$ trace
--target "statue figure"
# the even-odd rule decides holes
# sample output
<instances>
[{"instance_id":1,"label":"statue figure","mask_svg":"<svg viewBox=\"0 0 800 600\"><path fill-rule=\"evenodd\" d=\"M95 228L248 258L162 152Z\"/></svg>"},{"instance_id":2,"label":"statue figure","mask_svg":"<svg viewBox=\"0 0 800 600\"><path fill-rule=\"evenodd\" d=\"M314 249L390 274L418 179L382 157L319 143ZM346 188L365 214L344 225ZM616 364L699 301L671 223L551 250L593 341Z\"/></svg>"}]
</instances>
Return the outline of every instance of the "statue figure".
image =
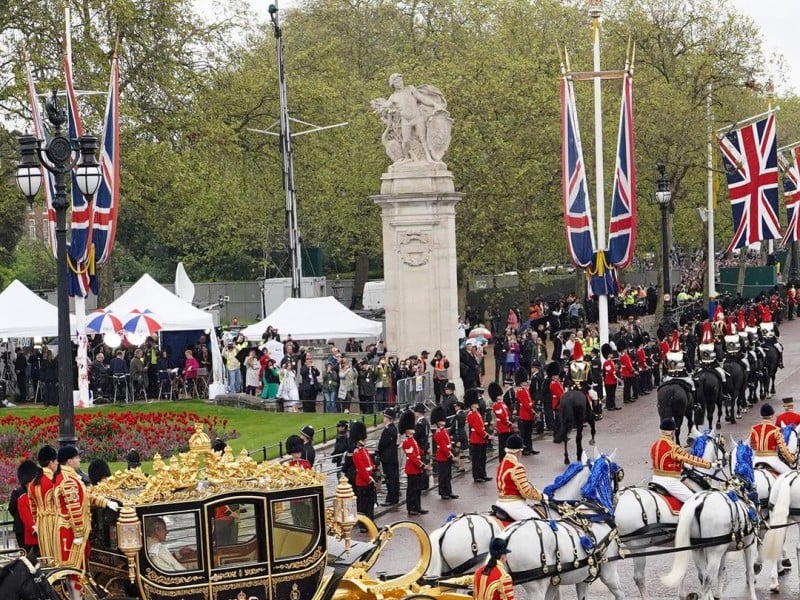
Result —
<instances>
[{"instance_id":1,"label":"statue figure","mask_svg":"<svg viewBox=\"0 0 800 600\"><path fill-rule=\"evenodd\" d=\"M440 162L449 146L452 126L452 121L446 109L447 103L441 91L432 85L404 86L402 74L394 73L389 78L389 85L394 90L388 99L379 98L371 101L372 110L382 118L385 128L382 138L387 154L393 160L393 164L427 162Z\"/></svg>"},{"instance_id":2,"label":"statue figure","mask_svg":"<svg viewBox=\"0 0 800 600\"><path fill-rule=\"evenodd\" d=\"M53 89L45 101L45 111L51 123L57 128L64 125L67 119L65 109L60 105L57 94L57 90Z\"/></svg>"}]
</instances>

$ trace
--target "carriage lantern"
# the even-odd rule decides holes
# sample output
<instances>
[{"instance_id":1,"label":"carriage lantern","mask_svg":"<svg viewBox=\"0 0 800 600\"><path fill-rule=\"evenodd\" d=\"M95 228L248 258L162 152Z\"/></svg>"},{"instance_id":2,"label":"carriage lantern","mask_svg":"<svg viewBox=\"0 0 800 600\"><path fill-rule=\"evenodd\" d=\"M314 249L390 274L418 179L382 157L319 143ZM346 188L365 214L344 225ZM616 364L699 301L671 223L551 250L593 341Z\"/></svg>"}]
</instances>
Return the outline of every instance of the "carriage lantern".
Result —
<instances>
[{"instance_id":1,"label":"carriage lantern","mask_svg":"<svg viewBox=\"0 0 800 600\"><path fill-rule=\"evenodd\" d=\"M345 549L349 553L351 540L350 532L358 520L358 516L356 500L352 487L346 477L342 475L339 480L333 502L334 516L334 522L341 528L345 542Z\"/></svg>"},{"instance_id":2,"label":"carriage lantern","mask_svg":"<svg viewBox=\"0 0 800 600\"><path fill-rule=\"evenodd\" d=\"M123 506L120 511L116 526L117 528L117 544L118 548L126 557L128 561L129 577L131 583L135 583L135 575L136 557L143 546L141 524L135 510L132 506Z\"/></svg>"}]
</instances>

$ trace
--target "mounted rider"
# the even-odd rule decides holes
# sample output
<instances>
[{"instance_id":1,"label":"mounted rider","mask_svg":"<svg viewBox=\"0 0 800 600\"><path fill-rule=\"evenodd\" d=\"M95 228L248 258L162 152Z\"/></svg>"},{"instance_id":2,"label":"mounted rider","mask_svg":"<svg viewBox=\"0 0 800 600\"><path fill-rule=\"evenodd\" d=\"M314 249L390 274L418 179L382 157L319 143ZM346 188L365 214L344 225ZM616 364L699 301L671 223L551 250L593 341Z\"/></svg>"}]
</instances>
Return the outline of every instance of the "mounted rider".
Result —
<instances>
[{"instance_id":1,"label":"mounted rider","mask_svg":"<svg viewBox=\"0 0 800 600\"><path fill-rule=\"evenodd\" d=\"M725 356L725 360L737 360L742 366L746 372L748 368L748 364L743 353L743 349L742 332L746 336L746 332L743 332L744 326L744 316L741 312L741 331L734 322L733 316L730 316L726 324L726 331L723 339L724 343Z\"/></svg>"},{"instance_id":2,"label":"mounted rider","mask_svg":"<svg viewBox=\"0 0 800 600\"><path fill-rule=\"evenodd\" d=\"M531 506L524 501L531 500L545 504L548 500L547 496L543 494L529 482L527 472L519 457L523 447L522 439L518 434L514 434L509 437L506 448L506 453L498 466L495 478L498 492L498 505L514 520L520 520L533 518L538 516Z\"/></svg>"},{"instance_id":3,"label":"mounted rider","mask_svg":"<svg viewBox=\"0 0 800 600\"><path fill-rule=\"evenodd\" d=\"M713 329L713 338L717 340L721 341L724 335L725 325L725 316L721 305L717 304L713 320L713 323L710 328ZM704 341L703 344L708 343ZM705 331L704 336L705 338Z\"/></svg>"},{"instance_id":4,"label":"mounted rider","mask_svg":"<svg viewBox=\"0 0 800 600\"><path fill-rule=\"evenodd\" d=\"M796 458L785 444L780 427L770 420L774 415L774 410L771 405L765 403L761 407L762 421L751 428L749 443L755 455L754 464L762 463L779 474L787 473L792 470L791 465L795 464Z\"/></svg>"},{"instance_id":5,"label":"mounted rider","mask_svg":"<svg viewBox=\"0 0 800 600\"><path fill-rule=\"evenodd\" d=\"M766 301L756 306L760 317L759 334L761 339L765 345L773 345L778 352L779 358L779 367L784 369L783 360L783 346L778 340L780 334L777 323L772 322L772 311Z\"/></svg>"},{"instance_id":6,"label":"mounted rider","mask_svg":"<svg viewBox=\"0 0 800 600\"><path fill-rule=\"evenodd\" d=\"M720 378L721 385L721 389L725 389L726 385L726 374L722 367L720 366L716 352L715 339L712 335L712 326L707 320L703 324L703 332L701 342L698 348L700 358L701 368L714 373ZM724 320L717 319L714 323L715 328L719 328L720 323L724 331L725 324ZM723 336L719 336L721 341Z\"/></svg>"},{"instance_id":7,"label":"mounted rider","mask_svg":"<svg viewBox=\"0 0 800 600\"><path fill-rule=\"evenodd\" d=\"M651 482L663 488L673 496L682 502L686 502L695 492L681 482L682 467L685 463L696 467L708 469L717 467L716 463L711 463L701 458L695 457L676 444L674 440L674 434L676 427L674 419L668 418L662 421L660 425L660 436L651 447L650 452L653 469L653 474Z\"/></svg>"},{"instance_id":8,"label":"mounted rider","mask_svg":"<svg viewBox=\"0 0 800 600\"><path fill-rule=\"evenodd\" d=\"M800 414L794 411L794 402L792 397L787 397L782 399L783 411L785 412L780 413L775 419L776 424L780 427L790 425L795 428L800 424Z\"/></svg>"},{"instance_id":9,"label":"mounted rider","mask_svg":"<svg viewBox=\"0 0 800 600\"><path fill-rule=\"evenodd\" d=\"M684 355L680 343L680 338L676 329L672 335L669 352L666 355L665 366L666 374L662 381L662 386L667 383L676 381L685 387L691 398L695 396L695 386L693 378L688 374L684 360Z\"/></svg>"}]
</instances>

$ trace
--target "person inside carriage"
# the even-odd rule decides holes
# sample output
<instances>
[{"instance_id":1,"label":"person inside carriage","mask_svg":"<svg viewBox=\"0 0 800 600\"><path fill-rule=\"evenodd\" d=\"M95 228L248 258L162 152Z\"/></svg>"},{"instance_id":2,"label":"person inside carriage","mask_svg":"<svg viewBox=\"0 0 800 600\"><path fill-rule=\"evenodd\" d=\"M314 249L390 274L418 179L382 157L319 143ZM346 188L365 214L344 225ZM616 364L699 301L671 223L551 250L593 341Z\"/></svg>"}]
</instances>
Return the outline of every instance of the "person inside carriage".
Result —
<instances>
[{"instance_id":1,"label":"person inside carriage","mask_svg":"<svg viewBox=\"0 0 800 600\"><path fill-rule=\"evenodd\" d=\"M771 421L775 411L771 405L766 403L761 406L761 415L763 420L752 427L750 432L749 443L755 455L754 460L755 466L762 464L779 474L787 473L792 470L792 465L796 465L796 458L785 444L780 427Z\"/></svg>"},{"instance_id":2,"label":"person inside carriage","mask_svg":"<svg viewBox=\"0 0 800 600\"><path fill-rule=\"evenodd\" d=\"M674 440L674 434L676 427L674 419L668 418L662 421L660 425L660 436L651 447L650 453L652 461L653 471L651 482L662 488L682 503L686 502L695 492L681 482L682 467L685 463L696 467L708 469L717 467L716 463L712 463L692 455L676 444Z\"/></svg>"},{"instance_id":3,"label":"person inside carriage","mask_svg":"<svg viewBox=\"0 0 800 600\"><path fill-rule=\"evenodd\" d=\"M542 493L529 482L527 472L519 457L523 447L523 440L519 435L514 434L509 437L506 447L506 453L498 466L495 478L498 492L497 504L511 520L520 520L537 517L536 513L526 500L531 500L545 504L548 500L547 496Z\"/></svg>"}]
</instances>

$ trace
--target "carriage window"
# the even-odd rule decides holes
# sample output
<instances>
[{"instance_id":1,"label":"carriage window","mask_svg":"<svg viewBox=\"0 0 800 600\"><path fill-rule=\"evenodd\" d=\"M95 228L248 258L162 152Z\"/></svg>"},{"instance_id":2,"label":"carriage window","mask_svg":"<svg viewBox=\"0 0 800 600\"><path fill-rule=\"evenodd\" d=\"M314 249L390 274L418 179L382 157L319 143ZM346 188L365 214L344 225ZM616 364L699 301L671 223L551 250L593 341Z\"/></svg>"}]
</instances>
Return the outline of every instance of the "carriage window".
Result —
<instances>
[{"instance_id":1,"label":"carriage window","mask_svg":"<svg viewBox=\"0 0 800 600\"><path fill-rule=\"evenodd\" d=\"M213 543L212 558L215 567L266 561L261 553L256 534L258 530L256 516L258 512L254 503L223 503L212 505L209 509Z\"/></svg>"},{"instance_id":2,"label":"carriage window","mask_svg":"<svg viewBox=\"0 0 800 600\"><path fill-rule=\"evenodd\" d=\"M176 513L161 515L146 516L144 520L146 539L146 551L150 563L159 570L169 572L199 569L198 560L198 541L197 537L199 528L197 511L192 512Z\"/></svg>"},{"instance_id":3,"label":"carriage window","mask_svg":"<svg viewBox=\"0 0 800 600\"><path fill-rule=\"evenodd\" d=\"M292 499L273 503L273 521L271 529L272 552L275 560L281 560L304 555L309 552L316 542L319 529L317 500L316 496Z\"/></svg>"}]
</instances>

